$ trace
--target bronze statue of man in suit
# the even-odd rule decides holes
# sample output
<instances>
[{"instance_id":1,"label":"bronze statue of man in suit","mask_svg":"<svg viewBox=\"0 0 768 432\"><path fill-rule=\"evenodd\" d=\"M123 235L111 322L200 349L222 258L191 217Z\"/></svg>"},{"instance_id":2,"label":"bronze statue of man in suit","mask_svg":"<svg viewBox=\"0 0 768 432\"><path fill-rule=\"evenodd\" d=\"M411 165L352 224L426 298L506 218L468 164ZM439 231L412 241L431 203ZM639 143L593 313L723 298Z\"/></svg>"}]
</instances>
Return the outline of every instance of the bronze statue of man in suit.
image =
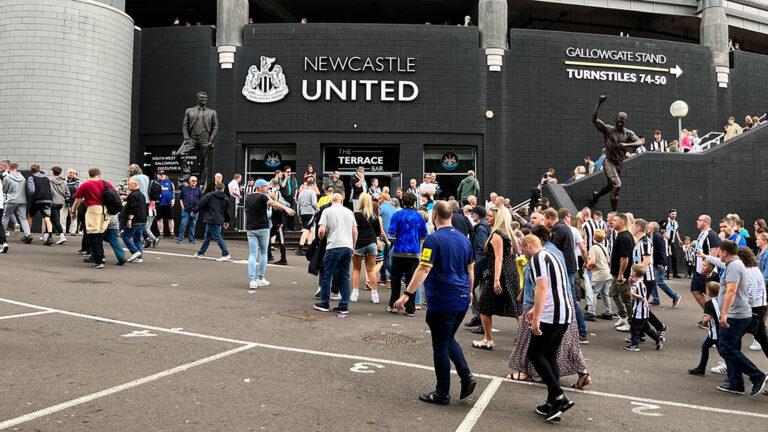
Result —
<instances>
[{"instance_id":1,"label":"bronze statue of man in suit","mask_svg":"<svg viewBox=\"0 0 768 432\"><path fill-rule=\"evenodd\" d=\"M209 178L209 166L214 147L214 141L218 131L218 120L216 111L207 107L208 95L204 92L196 93L197 105L186 109L183 122L183 133L184 141L176 153L176 158L179 163L182 173L178 183L186 182L190 177L190 170L185 157L194 150L198 150L198 156L201 186L205 187Z\"/></svg>"},{"instance_id":2,"label":"bronze statue of man in suit","mask_svg":"<svg viewBox=\"0 0 768 432\"><path fill-rule=\"evenodd\" d=\"M600 98L593 112L592 121L598 131L603 132L606 152L606 157L603 163L603 167L608 183L599 191L593 192L593 197L590 203L590 207L594 207L601 196L610 192L611 208L615 213L618 209L619 195L621 187L620 175L623 167L623 162L628 148L636 148L643 144L633 131L625 128L627 120L627 114L621 111L617 114L615 126L606 125L602 120L598 119L598 112L601 105L608 99L604 93Z\"/></svg>"}]
</instances>

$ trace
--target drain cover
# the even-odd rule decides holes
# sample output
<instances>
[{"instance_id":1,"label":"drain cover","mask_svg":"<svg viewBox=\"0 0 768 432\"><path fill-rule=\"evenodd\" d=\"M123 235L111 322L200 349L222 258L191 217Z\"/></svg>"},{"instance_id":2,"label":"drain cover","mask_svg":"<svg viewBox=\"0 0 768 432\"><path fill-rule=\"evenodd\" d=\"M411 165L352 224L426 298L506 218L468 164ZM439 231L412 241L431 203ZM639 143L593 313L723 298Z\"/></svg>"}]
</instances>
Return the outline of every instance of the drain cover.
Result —
<instances>
[{"instance_id":1,"label":"drain cover","mask_svg":"<svg viewBox=\"0 0 768 432\"><path fill-rule=\"evenodd\" d=\"M396 348L404 346L419 344L422 340L394 333L383 332L379 334L366 336L359 338L361 342L369 343L390 348Z\"/></svg>"},{"instance_id":2,"label":"drain cover","mask_svg":"<svg viewBox=\"0 0 768 432\"><path fill-rule=\"evenodd\" d=\"M281 315L299 319L305 321L311 321L320 319L324 318L328 318L333 316L333 314L312 309L296 309L278 313Z\"/></svg>"}]
</instances>

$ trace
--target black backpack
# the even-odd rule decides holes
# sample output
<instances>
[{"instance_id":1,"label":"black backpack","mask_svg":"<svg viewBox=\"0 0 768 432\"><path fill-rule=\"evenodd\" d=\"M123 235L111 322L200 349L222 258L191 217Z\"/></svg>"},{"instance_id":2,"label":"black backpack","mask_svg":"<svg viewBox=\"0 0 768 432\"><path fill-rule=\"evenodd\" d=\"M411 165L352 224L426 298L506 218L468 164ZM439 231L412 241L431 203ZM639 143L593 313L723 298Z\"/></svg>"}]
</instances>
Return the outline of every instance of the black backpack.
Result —
<instances>
[{"instance_id":1,"label":"black backpack","mask_svg":"<svg viewBox=\"0 0 768 432\"><path fill-rule=\"evenodd\" d=\"M157 183L156 181L152 181L150 184L149 191L149 197L150 201L160 201L162 197L162 186Z\"/></svg>"},{"instance_id":2,"label":"black backpack","mask_svg":"<svg viewBox=\"0 0 768 432\"><path fill-rule=\"evenodd\" d=\"M121 212L122 208L122 201L119 195L115 189L108 187L107 183L102 180L105 190L102 196L102 203L106 211L110 215L115 215Z\"/></svg>"}]
</instances>

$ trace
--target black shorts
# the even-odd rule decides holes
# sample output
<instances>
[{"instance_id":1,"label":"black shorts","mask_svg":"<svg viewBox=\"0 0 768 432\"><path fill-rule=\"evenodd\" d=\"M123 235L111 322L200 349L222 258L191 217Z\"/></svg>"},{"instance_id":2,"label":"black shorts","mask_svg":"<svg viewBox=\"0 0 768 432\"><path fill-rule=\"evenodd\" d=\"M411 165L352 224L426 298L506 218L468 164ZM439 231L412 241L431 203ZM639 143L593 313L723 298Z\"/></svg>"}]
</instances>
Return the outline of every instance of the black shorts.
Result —
<instances>
[{"instance_id":1,"label":"black shorts","mask_svg":"<svg viewBox=\"0 0 768 432\"><path fill-rule=\"evenodd\" d=\"M29 209L28 215L33 217L40 213L41 217L50 217L51 213L52 203L32 203Z\"/></svg>"},{"instance_id":2,"label":"black shorts","mask_svg":"<svg viewBox=\"0 0 768 432\"><path fill-rule=\"evenodd\" d=\"M690 291L694 292L698 291L706 295L707 278L703 275L698 272L694 272L691 282L691 286Z\"/></svg>"},{"instance_id":3,"label":"black shorts","mask_svg":"<svg viewBox=\"0 0 768 432\"><path fill-rule=\"evenodd\" d=\"M303 229L310 230L312 229L312 225L311 223L314 216L314 214L310 214L308 215L302 214L300 217Z\"/></svg>"},{"instance_id":4,"label":"black shorts","mask_svg":"<svg viewBox=\"0 0 768 432\"><path fill-rule=\"evenodd\" d=\"M159 205L161 206L157 206L157 218L160 219L173 219L173 214L172 207L169 205Z\"/></svg>"}]
</instances>

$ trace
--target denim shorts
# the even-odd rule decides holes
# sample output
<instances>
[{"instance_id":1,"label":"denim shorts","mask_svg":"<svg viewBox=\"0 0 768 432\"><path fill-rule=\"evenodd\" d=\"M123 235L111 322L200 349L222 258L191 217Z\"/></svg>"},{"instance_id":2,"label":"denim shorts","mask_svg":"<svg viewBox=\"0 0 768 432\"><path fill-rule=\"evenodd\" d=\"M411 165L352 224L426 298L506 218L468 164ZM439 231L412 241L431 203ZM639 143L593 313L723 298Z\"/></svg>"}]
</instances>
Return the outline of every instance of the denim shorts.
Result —
<instances>
[{"instance_id":1,"label":"denim shorts","mask_svg":"<svg viewBox=\"0 0 768 432\"><path fill-rule=\"evenodd\" d=\"M377 255L378 253L377 247L377 243L372 243L362 248L357 249L354 251L354 255L358 256L371 255Z\"/></svg>"}]
</instances>

